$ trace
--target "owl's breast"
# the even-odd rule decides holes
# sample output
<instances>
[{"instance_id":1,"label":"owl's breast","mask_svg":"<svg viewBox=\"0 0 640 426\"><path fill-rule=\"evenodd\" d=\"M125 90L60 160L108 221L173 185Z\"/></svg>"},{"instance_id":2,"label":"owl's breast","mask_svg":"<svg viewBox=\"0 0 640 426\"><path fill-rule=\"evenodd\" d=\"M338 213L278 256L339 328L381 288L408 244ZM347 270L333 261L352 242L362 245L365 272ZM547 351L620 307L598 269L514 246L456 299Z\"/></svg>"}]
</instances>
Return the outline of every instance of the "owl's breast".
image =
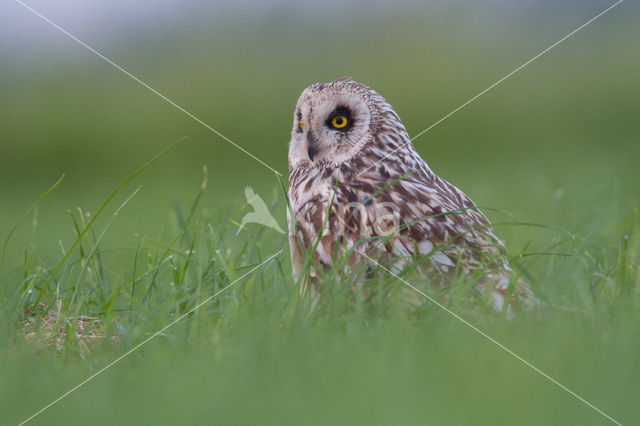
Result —
<instances>
[{"instance_id":1,"label":"owl's breast","mask_svg":"<svg viewBox=\"0 0 640 426\"><path fill-rule=\"evenodd\" d=\"M336 181L331 171L319 169L310 169L302 170L298 169L291 174L289 184L289 199L294 212L298 211L310 202L317 202L331 199L335 186Z\"/></svg>"}]
</instances>

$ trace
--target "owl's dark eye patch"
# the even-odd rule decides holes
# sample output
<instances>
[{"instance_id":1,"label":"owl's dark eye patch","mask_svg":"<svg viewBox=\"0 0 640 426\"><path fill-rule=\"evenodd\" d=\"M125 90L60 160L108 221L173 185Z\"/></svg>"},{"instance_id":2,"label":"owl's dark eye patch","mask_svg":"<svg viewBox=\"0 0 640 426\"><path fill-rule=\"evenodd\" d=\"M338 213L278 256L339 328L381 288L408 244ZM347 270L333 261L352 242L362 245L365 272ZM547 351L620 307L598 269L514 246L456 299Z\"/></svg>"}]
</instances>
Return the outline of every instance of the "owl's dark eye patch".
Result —
<instances>
[{"instance_id":1,"label":"owl's dark eye patch","mask_svg":"<svg viewBox=\"0 0 640 426\"><path fill-rule=\"evenodd\" d=\"M351 127L353 122L351 114L349 110L345 107L339 106L328 116L326 123L327 126L332 129L342 131L348 131Z\"/></svg>"},{"instance_id":2,"label":"owl's dark eye patch","mask_svg":"<svg viewBox=\"0 0 640 426\"><path fill-rule=\"evenodd\" d=\"M302 133L303 129L302 119L302 115L300 110L299 109L296 113L296 117L299 124L298 125L296 129L296 130L298 133Z\"/></svg>"}]
</instances>

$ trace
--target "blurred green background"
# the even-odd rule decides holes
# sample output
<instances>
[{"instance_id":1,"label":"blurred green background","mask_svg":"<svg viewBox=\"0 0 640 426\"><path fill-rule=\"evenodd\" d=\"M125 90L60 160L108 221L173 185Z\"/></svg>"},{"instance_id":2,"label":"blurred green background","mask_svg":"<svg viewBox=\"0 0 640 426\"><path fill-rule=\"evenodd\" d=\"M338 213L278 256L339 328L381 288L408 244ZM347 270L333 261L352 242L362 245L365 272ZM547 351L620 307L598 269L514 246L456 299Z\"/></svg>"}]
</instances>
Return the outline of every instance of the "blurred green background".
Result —
<instances>
[{"instance_id":1,"label":"blurred green background","mask_svg":"<svg viewBox=\"0 0 640 426\"><path fill-rule=\"evenodd\" d=\"M110 20L94 17L100 30L53 5L34 3L44 14L120 65L286 175L288 142L293 108L301 89L316 81L329 81L347 75L378 90L396 109L413 136L607 7L608 2L568 2L562 3L494 2L485 6L466 2L395 5L333 2L323 6L288 3L204 6L197 3L153 8L126 29L113 28L119 15L127 16L127 6L116 1ZM70 235L66 210L78 206L93 212L114 186L165 146L183 136L189 137L131 184L144 188L111 231L123 238L132 233L154 233L167 219L173 198L181 199L198 188L203 164L208 166L210 181L204 205L213 209L228 202L243 201L243 188L250 184L265 198L276 185L274 174L15 3L4 7L26 24L11 33L12 49L4 49L0 77L0 144L0 220L6 231L36 197L64 173L64 184L42 204L41 226L52 231L36 239L49 249ZM599 216L605 219L638 202L640 127L638 116L640 57L637 47L637 5L628 1L609 13L415 141L416 148L435 171L465 191L480 205L511 211L519 220L577 229ZM153 14L170 15L174 9L182 11L171 26L161 19L153 26ZM40 32L42 40L23 41L32 27Z\"/></svg>"},{"instance_id":2,"label":"blurred green background","mask_svg":"<svg viewBox=\"0 0 640 426\"><path fill-rule=\"evenodd\" d=\"M378 90L394 107L413 136L612 4L604 1L524 2L346 2L310 3L248 1L239 3L143 2L134 6L119 1L107 6L94 2L78 5L63 1L58 5L40 1L29 3L58 24L287 176L287 145L296 98L308 84L349 76ZM0 232L4 237L33 201L64 173L64 181L19 228L8 247L8 268L16 268L27 247L36 247L44 263L54 260L75 238L68 210L79 207L94 213L110 192L123 180L163 148L182 137L189 137L136 178L118 198L111 210L139 185L143 189L115 220L104 242L107 247L136 246L136 234L170 238L174 203L187 204L200 186L203 165L208 168L208 184L201 206L227 220L241 220L245 186L252 186L265 200L282 196L273 173L17 4L10 2L0 7L5 22L0 49ZM640 92L639 5L626 1L415 141L416 148L434 171L465 191L477 204L511 213L488 211L491 220L541 223L589 236L589 244L616 248L629 211L640 206ZM559 236L535 227L495 226L512 252L543 250ZM275 355L267 348L246 362L264 361L274 369L260 378L259 389L269 393L269 381L286 372L286 364L268 361ZM314 365L328 371L332 360L345 359L346 365L357 365L357 354L367 347L354 344L352 356L333 349ZM448 390L451 394L432 396L446 406L469 403L473 390ZM244 346L242 339L217 368L224 378L225 367L238 373L244 367L233 352ZM605 424L586 408L576 404L566 419ZM631 401L609 398L605 388L594 393L621 412ZM394 424L388 413L345 421ZM234 389L215 397L237 405L245 394ZM201 373L187 371L170 377L186 386ZM298 383L295 378L278 396L295 400ZM239 407L225 413L247 422L256 421ZM393 354L383 354L377 365L370 359L372 370L392 364ZM543 381L536 383L536 395L559 392ZM606 368L606 353L582 368ZM323 415L321 406L305 411L303 403L299 417ZM470 423L472 413L454 415L452 423ZM435 423L447 423L449 410L438 411ZM83 377L84 369L64 379L70 385ZM353 397L345 387L331 404ZM275 215L282 227L286 223L282 202ZM406 358L416 364L423 341ZM402 367L399 377L411 381L413 369ZM579 369L567 362L568 374L575 382ZM291 352L293 367L308 351ZM446 373L435 379L419 368L418 377L444 381ZM310 372L296 371L296 376L321 381ZM180 422L146 415L141 421ZM279 418L265 401L267 419ZM403 401L407 408L423 402L417 398ZM422 423L423 417L407 417L405 422ZM445 351L438 356L442 361L458 350ZM341 407L328 422L339 423ZM139 366L142 375L153 377L154 372ZM185 422L199 421L179 410ZM249 377L241 377L242 386L253 386ZM626 348L617 359L630 362ZM47 399L59 390L49 384ZM536 408L517 406L532 416ZM330 346L329 333L317 336ZM218 376L210 371L204 375L213 382ZM180 355L172 352L171 363L179 362ZM387 394L373 399L383 405ZM583 389L596 383L585 378ZM549 341L573 334L567 331ZM166 399L177 397L167 389Z\"/></svg>"}]
</instances>

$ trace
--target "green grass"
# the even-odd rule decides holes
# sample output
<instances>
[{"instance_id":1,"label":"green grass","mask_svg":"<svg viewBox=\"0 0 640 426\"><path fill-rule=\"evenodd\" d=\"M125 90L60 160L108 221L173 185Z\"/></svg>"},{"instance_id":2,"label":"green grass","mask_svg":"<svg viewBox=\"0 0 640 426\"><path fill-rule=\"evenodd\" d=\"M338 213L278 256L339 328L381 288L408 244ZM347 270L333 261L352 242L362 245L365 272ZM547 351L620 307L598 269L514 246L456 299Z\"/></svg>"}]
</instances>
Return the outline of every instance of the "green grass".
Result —
<instances>
[{"instance_id":1,"label":"green grass","mask_svg":"<svg viewBox=\"0 0 640 426\"><path fill-rule=\"evenodd\" d=\"M214 421L220 423L327 424L453 424L606 424L605 418L430 302L417 309L406 309L398 295L404 284L387 276L374 279L372 285L386 295L367 300L344 289L335 275L329 276L327 290L316 308L297 292L298 284L292 280L284 236L267 228L251 227L236 237L237 226L224 217L230 210L206 214L198 206L206 187L206 177L188 205L173 205L174 222L164 237L139 236L136 246L108 248L101 242L120 213L139 191L126 185L135 173L111 194L93 216L81 210L69 212L76 239L53 263L42 260L36 247L25 251L22 265L6 269L3 279L1 370L3 423L18 423L182 315L188 315L34 419L33 424L189 423ZM603 246L586 233L543 228L555 243L539 250L512 253L514 265L525 265L544 307L508 322L489 310L460 311L454 302L448 307L617 420L627 424L639 415L635 400L637 380L640 376L637 310L640 306L640 276L637 253L638 212L635 208L612 220L618 231L616 243ZM79 315L91 317L86 333L74 338L73 330ZM275 185L271 209L285 201ZM242 215L248 206L238 205L231 217ZM112 205L121 190L131 194ZM510 222L511 226L530 228L530 224ZM209 302L211 295L236 282ZM285 252L260 265L284 248ZM64 331L66 340L55 342Z\"/></svg>"}]
</instances>

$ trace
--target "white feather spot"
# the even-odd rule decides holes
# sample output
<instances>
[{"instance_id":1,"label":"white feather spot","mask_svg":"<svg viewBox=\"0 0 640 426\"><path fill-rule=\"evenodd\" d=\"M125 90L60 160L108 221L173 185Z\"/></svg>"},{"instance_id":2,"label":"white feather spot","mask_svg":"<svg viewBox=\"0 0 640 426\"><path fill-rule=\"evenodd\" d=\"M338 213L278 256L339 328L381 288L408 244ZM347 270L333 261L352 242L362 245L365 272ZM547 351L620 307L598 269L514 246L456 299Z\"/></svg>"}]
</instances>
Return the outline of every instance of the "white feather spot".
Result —
<instances>
[{"instance_id":1,"label":"white feather spot","mask_svg":"<svg viewBox=\"0 0 640 426\"><path fill-rule=\"evenodd\" d=\"M424 240L418 243L418 250L419 254L424 255L429 254L433 249L433 245L430 241L426 240Z\"/></svg>"},{"instance_id":2,"label":"white feather spot","mask_svg":"<svg viewBox=\"0 0 640 426\"><path fill-rule=\"evenodd\" d=\"M399 255L406 256L410 254L409 252L401 240L396 238L393 243L394 247L397 251Z\"/></svg>"},{"instance_id":3,"label":"white feather spot","mask_svg":"<svg viewBox=\"0 0 640 426\"><path fill-rule=\"evenodd\" d=\"M504 298L500 293L496 292L492 292L489 296L489 301L491 306L492 305L495 310L499 312L502 311L503 306L504 302Z\"/></svg>"},{"instance_id":4,"label":"white feather spot","mask_svg":"<svg viewBox=\"0 0 640 426\"><path fill-rule=\"evenodd\" d=\"M504 277L503 276L497 284L496 283L496 288L501 289L507 289L509 286L510 282L508 278Z\"/></svg>"},{"instance_id":5,"label":"white feather spot","mask_svg":"<svg viewBox=\"0 0 640 426\"><path fill-rule=\"evenodd\" d=\"M431 255L431 259L441 264L454 267L455 265L448 256L440 252L438 252Z\"/></svg>"}]
</instances>

